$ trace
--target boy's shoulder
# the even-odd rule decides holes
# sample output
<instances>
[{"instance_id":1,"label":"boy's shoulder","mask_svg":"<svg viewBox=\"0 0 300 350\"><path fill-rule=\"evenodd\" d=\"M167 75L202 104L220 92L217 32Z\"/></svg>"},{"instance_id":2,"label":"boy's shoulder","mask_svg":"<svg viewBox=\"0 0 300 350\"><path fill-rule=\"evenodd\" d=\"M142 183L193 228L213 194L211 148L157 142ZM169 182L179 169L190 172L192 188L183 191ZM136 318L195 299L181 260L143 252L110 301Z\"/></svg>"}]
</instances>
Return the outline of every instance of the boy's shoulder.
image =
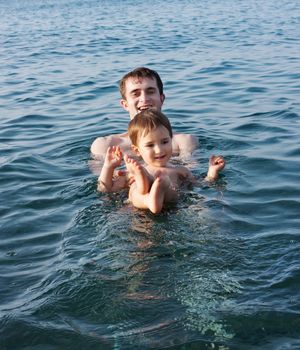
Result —
<instances>
[{"instance_id":1,"label":"boy's shoulder","mask_svg":"<svg viewBox=\"0 0 300 350\"><path fill-rule=\"evenodd\" d=\"M186 177L185 176L190 174L190 172L188 168L182 165L178 165L172 164L166 167L170 173L178 174L180 176Z\"/></svg>"},{"instance_id":2,"label":"boy's shoulder","mask_svg":"<svg viewBox=\"0 0 300 350\"><path fill-rule=\"evenodd\" d=\"M176 168L177 175L180 180L183 181L193 182L194 181L194 177L190 170L187 167L180 165Z\"/></svg>"}]
</instances>

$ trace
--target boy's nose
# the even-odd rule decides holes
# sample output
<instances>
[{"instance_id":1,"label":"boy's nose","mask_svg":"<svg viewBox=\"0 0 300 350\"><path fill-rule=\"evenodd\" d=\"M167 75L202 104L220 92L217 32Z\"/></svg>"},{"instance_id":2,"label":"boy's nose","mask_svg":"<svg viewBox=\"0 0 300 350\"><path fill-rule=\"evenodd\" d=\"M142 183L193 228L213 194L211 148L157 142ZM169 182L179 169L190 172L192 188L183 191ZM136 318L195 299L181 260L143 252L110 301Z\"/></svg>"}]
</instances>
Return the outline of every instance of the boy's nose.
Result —
<instances>
[{"instance_id":1,"label":"boy's nose","mask_svg":"<svg viewBox=\"0 0 300 350\"><path fill-rule=\"evenodd\" d=\"M155 149L154 147L155 153L159 154L161 152L161 148L160 145L155 145Z\"/></svg>"}]
</instances>

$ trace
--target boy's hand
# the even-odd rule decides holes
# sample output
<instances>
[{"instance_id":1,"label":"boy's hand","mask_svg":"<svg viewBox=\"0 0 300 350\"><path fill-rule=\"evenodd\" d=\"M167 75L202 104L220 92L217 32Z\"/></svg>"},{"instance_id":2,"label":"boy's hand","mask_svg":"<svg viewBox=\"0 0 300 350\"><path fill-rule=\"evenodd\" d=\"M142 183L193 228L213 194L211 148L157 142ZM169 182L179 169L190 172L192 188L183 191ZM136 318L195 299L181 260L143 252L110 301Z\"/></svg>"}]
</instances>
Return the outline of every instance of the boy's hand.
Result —
<instances>
[{"instance_id":1,"label":"boy's hand","mask_svg":"<svg viewBox=\"0 0 300 350\"><path fill-rule=\"evenodd\" d=\"M218 172L222 170L225 166L225 161L222 156L218 156L212 155L209 160L209 168L211 168L211 167L216 171Z\"/></svg>"},{"instance_id":2,"label":"boy's hand","mask_svg":"<svg viewBox=\"0 0 300 350\"><path fill-rule=\"evenodd\" d=\"M123 156L122 153L122 152L119 146L110 146L112 147L108 147L105 158L104 165L105 166L107 166L115 168L121 165Z\"/></svg>"},{"instance_id":3,"label":"boy's hand","mask_svg":"<svg viewBox=\"0 0 300 350\"><path fill-rule=\"evenodd\" d=\"M222 156L218 156L212 155L209 160L209 167L208 172L206 178L207 181L213 181L217 179L218 177L219 172L225 167L225 161Z\"/></svg>"}]
</instances>

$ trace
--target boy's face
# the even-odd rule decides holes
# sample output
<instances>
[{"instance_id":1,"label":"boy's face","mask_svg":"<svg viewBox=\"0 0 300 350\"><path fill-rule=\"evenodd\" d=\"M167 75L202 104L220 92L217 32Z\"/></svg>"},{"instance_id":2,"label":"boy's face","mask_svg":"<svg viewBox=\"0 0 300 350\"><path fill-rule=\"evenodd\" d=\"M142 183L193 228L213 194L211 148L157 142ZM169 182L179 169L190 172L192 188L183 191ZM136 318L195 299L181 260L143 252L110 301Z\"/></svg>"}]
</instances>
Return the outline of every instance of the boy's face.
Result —
<instances>
[{"instance_id":1,"label":"boy's face","mask_svg":"<svg viewBox=\"0 0 300 350\"><path fill-rule=\"evenodd\" d=\"M159 90L157 86L156 80L151 78L140 78L142 79L134 78L128 78L125 83L125 98L120 101L121 104L124 109L129 112L130 118L133 119L135 115L143 110L148 109L154 109L160 111L165 98L164 94L160 95Z\"/></svg>"},{"instance_id":2,"label":"boy's face","mask_svg":"<svg viewBox=\"0 0 300 350\"><path fill-rule=\"evenodd\" d=\"M167 128L162 125L153 130L149 131L147 135L142 134L139 138L137 146L132 146L133 150L139 155L143 158L144 162L148 165L156 167L162 167L166 166L168 162L172 155L172 140L170 136L169 132Z\"/></svg>"}]
</instances>

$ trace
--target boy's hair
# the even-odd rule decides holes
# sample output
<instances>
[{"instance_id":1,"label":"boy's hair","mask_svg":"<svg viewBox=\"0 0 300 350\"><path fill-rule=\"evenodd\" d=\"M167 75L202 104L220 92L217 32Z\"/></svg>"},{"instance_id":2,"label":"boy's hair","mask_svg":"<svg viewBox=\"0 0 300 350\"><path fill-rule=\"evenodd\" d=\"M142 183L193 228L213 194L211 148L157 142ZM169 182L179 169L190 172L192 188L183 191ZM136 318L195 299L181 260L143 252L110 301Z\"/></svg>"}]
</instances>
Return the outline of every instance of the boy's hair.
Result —
<instances>
[{"instance_id":1,"label":"boy's hair","mask_svg":"<svg viewBox=\"0 0 300 350\"><path fill-rule=\"evenodd\" d=\"M145 110L140 112L129 122L128 127L128 133L132 144L136 146L140 137L143 135L145 136L151 131L155 129L160 126L164 126L169 132L171 139L173 135L172 128L169 119L161 112L154 110Z\"/></svg>"},{"instance_id":2,"label":"boy's hair","mask_svg":"<svg viewBox=\"0 0 300 350\"><path fill-rule=\"evenodd\" d=\"M126 94L126 88L125 86L127 79L132 78L136 79L149 78L153 79L156 81L157 85L160 95L164 94L163 93L163 84L161 79L158 73L155 71L145 67L138 67L132 71L123 76L123 77L120 81L119 86L119 90L121 95L123 99L126 99L125 92Z\"/></svg>"}]
</instances>

